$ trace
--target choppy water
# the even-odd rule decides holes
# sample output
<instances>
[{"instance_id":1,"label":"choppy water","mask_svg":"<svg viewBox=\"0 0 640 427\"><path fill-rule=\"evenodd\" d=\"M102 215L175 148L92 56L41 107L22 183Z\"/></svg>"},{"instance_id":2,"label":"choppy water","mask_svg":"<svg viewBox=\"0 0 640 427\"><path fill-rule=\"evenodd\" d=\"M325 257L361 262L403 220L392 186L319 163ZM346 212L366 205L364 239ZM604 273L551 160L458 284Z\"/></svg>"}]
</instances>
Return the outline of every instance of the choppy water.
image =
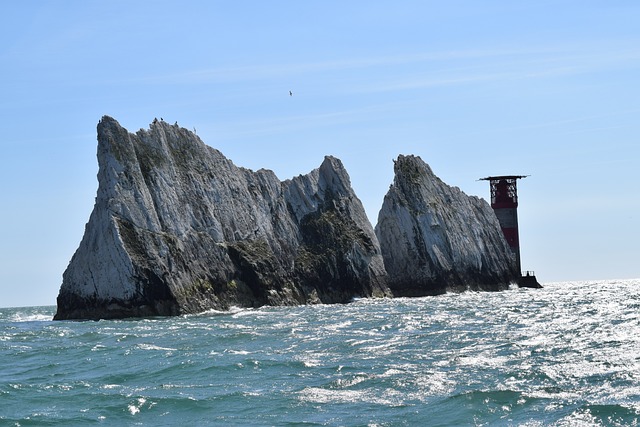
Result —
<instances>
[{"instance_id":1,"label":"choppy water","mask_svg":"<svg viewBox=\"0 0 640 427\"><path fill-rule=\"evenodd\" d=\"M361 300L345 305L267 308L173 318L88 322L51 322L54 307L0 309L0 425L250 425L307 426L526 425L530 426L639 425L640 413L640 280L546 284L542 290L515 289L498 293L468 293L416 299Z\"/></svg>"}]
</instances>

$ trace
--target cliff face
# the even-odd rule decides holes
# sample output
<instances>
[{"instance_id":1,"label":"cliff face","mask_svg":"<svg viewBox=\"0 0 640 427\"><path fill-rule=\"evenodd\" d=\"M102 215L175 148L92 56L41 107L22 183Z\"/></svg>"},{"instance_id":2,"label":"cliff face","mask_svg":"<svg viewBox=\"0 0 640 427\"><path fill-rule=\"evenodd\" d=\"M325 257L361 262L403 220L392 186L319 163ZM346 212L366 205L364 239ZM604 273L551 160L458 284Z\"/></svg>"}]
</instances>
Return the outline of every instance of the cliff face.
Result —
<instances>
[{"instance_id":1,"label":"cliff face","mask_svg":"<svg viewBox=\"0 0 640 427\"><path fill-rule=\"evenodd\" d=\"M95 204L80 245L63 276L55 319L89 319L193 313L211 309L228 309L231 305L249 306L347 302L356 297L389 295L379 244L360 202L351 188L348 175L338 159L327 157L319 168L306 175L282 182L269 170L253 171L237 167L218 151L203 144L197 136L185 129L156 120L149 129L130 133L111 118L104 116L98 126L98 190Z\"/></svg>"},{"instance_id":2,"label":"cliff face","mask_svg":"<svg viewBox=\"0 0 640 427\"><path fill-rule=\"evenodd\" d=\"M418 156L399 156L394 166L395 175L394 182L384 199L375 231L380 243L390 287L395 296L420 296L467 289L496 290L503 289L519 277L514 256L501 231L497 218L487 202L476 197L469 197L457 188L444 184Z\"/></svg>"},{"instance_id":3,"label":"cliff face","mask_svg":"<svg viewBox=\"0 0 640 427\"><path fill-rule=\"evenodd\" d=\"M317 170L282 182L270 170L253 171L238 167L216 150L203 144L194 133L155 119L149 129L131 134L112 118L104 116L98 126L98 189L95 205L79 247L63 275L55 319L88 319L175 315L240 306L284 305L347 302L356 297L385 296L420 296L467 289L502 290L518 278L515 259L502 234L496 217L487 202L443 184L419 157L401 155L395 163L395 180L384 200L375 233L350 185L348 174L339 160L328 156Z\"/></svg>"}]
</instances>

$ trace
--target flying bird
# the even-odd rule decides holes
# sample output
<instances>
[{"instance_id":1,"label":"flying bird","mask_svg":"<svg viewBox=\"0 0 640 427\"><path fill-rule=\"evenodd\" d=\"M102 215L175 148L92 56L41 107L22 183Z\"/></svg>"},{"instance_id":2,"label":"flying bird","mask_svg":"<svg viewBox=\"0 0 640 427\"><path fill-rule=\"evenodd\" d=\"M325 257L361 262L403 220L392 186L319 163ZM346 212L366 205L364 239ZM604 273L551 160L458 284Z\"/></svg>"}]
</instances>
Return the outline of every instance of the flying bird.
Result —
<instances>
[{"instance_id":1,"label":"flying bird","mask_svg":"<svg viewBox=\"0 0 640 427\"><path fill-rule=\"evenodd\" d=\"M291 90L289 92L290 97L291 96L293 95L293 94Z\"/></svg>"}]
</instances>

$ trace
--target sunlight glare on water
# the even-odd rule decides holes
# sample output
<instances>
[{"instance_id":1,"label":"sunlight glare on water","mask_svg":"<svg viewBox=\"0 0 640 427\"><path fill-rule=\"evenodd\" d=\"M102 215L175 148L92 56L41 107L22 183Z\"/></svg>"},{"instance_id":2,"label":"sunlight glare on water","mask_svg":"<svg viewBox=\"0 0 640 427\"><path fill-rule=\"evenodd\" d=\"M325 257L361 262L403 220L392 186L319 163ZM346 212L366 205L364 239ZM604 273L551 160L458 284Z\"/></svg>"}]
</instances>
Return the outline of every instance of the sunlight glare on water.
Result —
<instances>
[{"instance_id":1,"label":"sunlight glare on water","mask_svg":"<svg viewBox=\"0 0 640 427\"><path fill-rule=\"evenodd\" d=\"M550 283L540 290L516 289L495 293L470 292L415 299L360 299L350 304L246 309L170 318L88 322L51 322L54 307L0 309L0 379L0 423L9 425L66 424L209 425L527 425L531 426L638 425L640 408L640 334L638 280L623 281Z\"/></svg>"}]
</instances>

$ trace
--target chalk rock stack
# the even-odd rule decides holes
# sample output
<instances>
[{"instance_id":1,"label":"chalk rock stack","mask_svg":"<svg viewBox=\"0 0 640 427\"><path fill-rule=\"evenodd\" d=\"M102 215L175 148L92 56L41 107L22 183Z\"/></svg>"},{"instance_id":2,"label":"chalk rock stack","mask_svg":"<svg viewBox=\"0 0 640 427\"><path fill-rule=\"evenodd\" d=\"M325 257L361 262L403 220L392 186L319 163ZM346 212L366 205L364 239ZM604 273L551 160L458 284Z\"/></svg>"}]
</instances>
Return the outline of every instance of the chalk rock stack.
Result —
<instances>
[{"instance_id":1,"label":"chalk rock stack","mask_svg":"<svg viewBox=\"0 0 640 427\"><path fill-rule=\"evenodd\" d=\"M80 245L64 273L55 319L94 319L186 314L238 306L282 305L348 302L355 297L390 296L379 244L361 203L352 190L348 174L339 159L326 157L320 167L306 175L282 182L269 170L253 171L236 166L218 151L205 145L193 132L155 119L149 129L130 133L110 117L104 116L98 126L98 190L95 204Z\"/></svg>"},{"instance_id":2,"label":"chalk rock stack","mask_svg":"<svg viewBox=\"0 0 640 427\"><path fill-rule=\"evenodd\" d=\"M502 234L497 218L487 202L476 197L466 195L458 187L450 187L433 174L429 166L418 157L400 155L394 165L394 181L384 199L375 230L380 243L388 278L388 284L395 296L419 296L440 294L448 291L471 290L501 290L519 278L514 256Z\"/></svg>"},{"instance_id":3,"label":"chalk rock stack","mask_svg":"<svg viewBox=\"0 0 640 427\"><path fill-rule=\"evenodd\" d=\"M339 159L327 156L317 170L282 182L272 171L239 168L188 130L155 119L148 130L130 133L107 115L98 124L98 193L82 241L63 275L55 319L90 319L177 315L236 307L348 302L357 297L418 296L465 290L501 290L517 280L516 261L487 202L444 184L418 156L399 156L395 163L395 181L385 197L374 232L361 203L351 188L349 176Z\"/></svg>"}]
</instances>

